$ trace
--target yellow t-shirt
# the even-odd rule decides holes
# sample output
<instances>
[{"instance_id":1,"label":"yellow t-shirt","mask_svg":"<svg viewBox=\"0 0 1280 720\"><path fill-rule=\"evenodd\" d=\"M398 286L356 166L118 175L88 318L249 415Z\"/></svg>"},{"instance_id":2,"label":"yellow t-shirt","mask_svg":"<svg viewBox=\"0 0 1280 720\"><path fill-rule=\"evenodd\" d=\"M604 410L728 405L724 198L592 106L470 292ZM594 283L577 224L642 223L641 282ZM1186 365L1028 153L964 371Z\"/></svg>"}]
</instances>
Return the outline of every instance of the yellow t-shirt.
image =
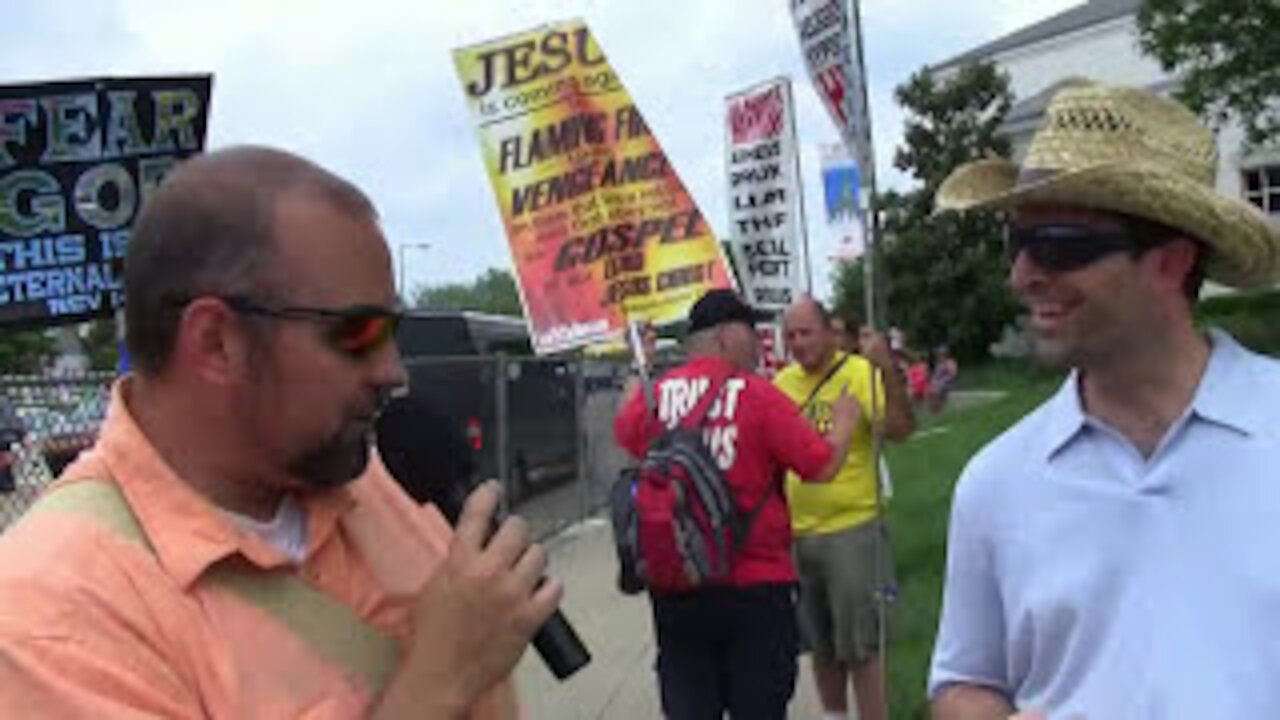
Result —
<instances>
[{"instance_id":1,"label":"yellow t-shirt","mask_svg":"<svg viewBox=\"0 0 1280 720\"><path fill-rule=\"evenodd\" d=\"M848 355L846 361L826 382L814 397L801 411L820 432L825 433L830 429L830 405L839 395L843 386L856 397L862 409L861 418L856 426L845 461L835 477L826 483L803 482L791 472L787 479L787 495L794 532L804 534L835 532L873 519L876 515L876 464L873 455L871 423L873 368L870 362L858 355ZM806 399L835 363L846 357L846 353L837 352L830 363L817 372L808 373L798 363L792 363L779 372L774 380L775 385L798 405ZM883 419L885 398L882 378L878 372L874 374L876 386L876 419Z\"/></svg>"}]
</instances>

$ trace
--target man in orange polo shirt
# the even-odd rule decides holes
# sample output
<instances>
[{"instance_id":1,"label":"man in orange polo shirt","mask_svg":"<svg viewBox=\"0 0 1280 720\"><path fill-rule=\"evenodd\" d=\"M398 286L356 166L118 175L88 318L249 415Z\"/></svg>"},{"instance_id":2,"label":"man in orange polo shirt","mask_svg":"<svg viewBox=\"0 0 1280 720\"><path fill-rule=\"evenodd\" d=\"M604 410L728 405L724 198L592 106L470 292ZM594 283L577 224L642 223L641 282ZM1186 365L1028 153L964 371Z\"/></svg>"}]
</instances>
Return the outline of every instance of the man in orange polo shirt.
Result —
<instances>
[{"instance_id":1,"label":"man in orange polo shirt","mask_svg":"<svg viewBox=\"0 0 1280 720\"><path fill-rule=\"evenodd\" d=\"M390 390L406 380L390 335L398 318L389 253L370 201L354 186L302 158L263 148L234 148L194 159L177 168L148 201L133 231L125 279L127 343L136 372L117 382L99 440L0 542L0 717L333 718L506 718L517 714L509 674L533 633L557 606L562 590L556 580L537 586L547 561L521 521L509 519L487 543L487 529L499 497L491 485L473 493L454 534L433 506L419 507L403 494L370 451L369 431Z\"/></svg>"}]
</instances>

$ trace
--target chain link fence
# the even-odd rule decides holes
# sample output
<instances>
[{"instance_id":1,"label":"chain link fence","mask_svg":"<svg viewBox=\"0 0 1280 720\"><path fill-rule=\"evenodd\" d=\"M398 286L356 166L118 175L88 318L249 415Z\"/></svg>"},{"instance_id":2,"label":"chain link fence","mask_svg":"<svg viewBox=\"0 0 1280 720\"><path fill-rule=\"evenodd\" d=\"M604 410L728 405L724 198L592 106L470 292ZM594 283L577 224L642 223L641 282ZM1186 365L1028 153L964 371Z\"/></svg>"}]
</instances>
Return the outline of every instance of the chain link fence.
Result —
<instances>
[{"instance_id":1,"label":"chain link fence","mask_svg":"<svg viewBox=\"0 0 1280 720\"><path fill-rule=\"evenodd\" d=\"M106 409L112 375L108 373L56 378L17 376L0 376L0 530L4 529L21 515L40 492L80 451L93 444Z\"/></svg>"},{"instance_id":2,"label":"chain link fence","mask_svg":"<svg viewBox=\"0 0 1280 720\"><path fill-rule=\"evenodd\" d=\"M537 537L544 538L595 513L607 503L609 485L627 460L612 438L612 422L626 373L626 362L594 359L553 359L496 355L419 359L408 363L411 393L427 398L450 424L459 452L468 453L473 477L501 479L510 509L530 520ZM79 452L93 444L106 409L112 374L57 378L0 376L0 532L22 515L36 496Z\"/></svg>"}]
</instances>

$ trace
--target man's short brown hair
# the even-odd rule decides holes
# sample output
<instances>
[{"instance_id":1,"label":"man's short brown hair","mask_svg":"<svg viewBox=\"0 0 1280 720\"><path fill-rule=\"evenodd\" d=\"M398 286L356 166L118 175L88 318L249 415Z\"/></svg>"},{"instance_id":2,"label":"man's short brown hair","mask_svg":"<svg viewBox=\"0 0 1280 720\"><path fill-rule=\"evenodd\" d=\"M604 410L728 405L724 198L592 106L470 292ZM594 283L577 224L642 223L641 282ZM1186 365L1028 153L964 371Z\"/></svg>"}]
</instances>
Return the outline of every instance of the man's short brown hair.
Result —
<instances>
[{"instance_id":1,"label":"man's short brown hair","mask_svg":"<svg viewBox=\"0 0 1280 720\"><path fill-rule=\"evenodd\" d=\"M178 167L146 202L133 229L126 256L124 281L126 342L132 365L144 373L158 373L164 368L172 352L184 302L203 295L272 295L274 213L280 197L292 193L310 193L357 217L378 218L373 205L357 187L311 162L286 152L262 147L245 146L222 150L188 160Z\"/></svg>"}]
</instances>

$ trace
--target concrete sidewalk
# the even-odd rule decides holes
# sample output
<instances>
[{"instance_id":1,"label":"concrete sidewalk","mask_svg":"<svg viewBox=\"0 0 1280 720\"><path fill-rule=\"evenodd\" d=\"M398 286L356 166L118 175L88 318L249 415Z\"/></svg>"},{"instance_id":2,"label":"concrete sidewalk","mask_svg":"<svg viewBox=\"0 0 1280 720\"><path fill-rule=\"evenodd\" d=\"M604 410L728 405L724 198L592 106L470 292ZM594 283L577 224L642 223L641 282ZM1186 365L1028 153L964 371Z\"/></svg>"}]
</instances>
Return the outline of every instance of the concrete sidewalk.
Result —
<instances>
[{"instance_id":1,"label":"concrete sidewalk","mask_svg":"<svg viewBox=\"0 0 1280 720\"><path fill-rule=\"evenodd\" d=\"M557 682L532 649L524 655L516 675L523 707L529 720L622 719L648 720L661 717L656 678L653 668L655 653L649 604L646 596L624 596L615 587L616 564L610 527L604 519L591 518L546 541L551 557L551 573L565 582L566 593L562 608L593 655L592 663L564 683ZM821 718L805 657L801 662L801 670L789 716L803 720Z\"/></svg>"}]
</instances>

